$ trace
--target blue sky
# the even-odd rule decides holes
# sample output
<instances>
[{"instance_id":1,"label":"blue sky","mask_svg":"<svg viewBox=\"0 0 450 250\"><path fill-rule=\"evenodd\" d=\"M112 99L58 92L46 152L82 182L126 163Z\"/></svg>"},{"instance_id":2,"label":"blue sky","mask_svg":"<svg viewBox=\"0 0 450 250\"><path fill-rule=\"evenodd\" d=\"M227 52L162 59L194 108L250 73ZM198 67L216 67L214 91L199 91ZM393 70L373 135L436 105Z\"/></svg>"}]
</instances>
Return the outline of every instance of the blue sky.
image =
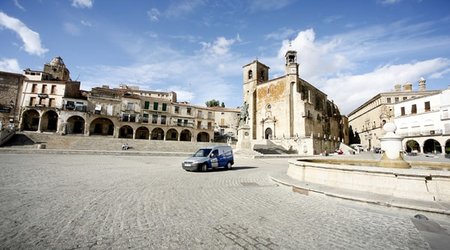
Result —
<instances>
[{"instance_id":1,"label":"blue sky","mask_svg":"<svg viewBox=\"0 0 450 250\"><path fill-rule=\"evenodd\" d=\"M91 87L105 85L116 87L122 83L148 90L177 91L179 100L202 105L209 99L218 99L230 107L236 107L242 104L242 66L256 59L269 66L271 79L284 74L284 54L289 47L298 51L301 77L325 92L340 108L345 115L381 91L392 91L394 84L412 82L415 89L420 76L427 79L427 89L446 89L450 83L450 1L446 0L232 0L223 1L203 0L132 1L115 0L1 0L0 5L0 70L21 73L24 68L39 70L55 56L61 56L71 72L72 79L81 81L82 88L89 91Z\"/></svg>"}]
</instances>

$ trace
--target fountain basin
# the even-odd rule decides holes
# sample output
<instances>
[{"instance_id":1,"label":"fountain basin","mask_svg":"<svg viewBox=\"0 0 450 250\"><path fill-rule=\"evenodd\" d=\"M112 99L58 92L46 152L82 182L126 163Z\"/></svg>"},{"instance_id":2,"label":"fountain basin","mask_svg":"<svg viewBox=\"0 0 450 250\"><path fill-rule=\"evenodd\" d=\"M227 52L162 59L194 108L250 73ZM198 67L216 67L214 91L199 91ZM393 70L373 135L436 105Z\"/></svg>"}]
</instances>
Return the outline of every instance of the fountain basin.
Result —
<instances>
[{"instance_id":1,"label":"fountain basin","mask_svg":"<svg viewBox=\"0 0 450 250\"><path fill-rule=\"evenodd\" d=\"M415 167L408 169L377 167L378 160L335 159L329 158L313 159L309 158L289 161L289 166L287 172L288 176L303 183L313 184L330 189L339 189L362 192L367 192L368 194L388 196L394 199L407 199L415 201L436 202L442 202L450 204L450 172L445 170L421 169ZM447 164L440 163L438 164L429 164L429 166L423 166L433 168L442 167Z\"/></svg>"}]
</instances>

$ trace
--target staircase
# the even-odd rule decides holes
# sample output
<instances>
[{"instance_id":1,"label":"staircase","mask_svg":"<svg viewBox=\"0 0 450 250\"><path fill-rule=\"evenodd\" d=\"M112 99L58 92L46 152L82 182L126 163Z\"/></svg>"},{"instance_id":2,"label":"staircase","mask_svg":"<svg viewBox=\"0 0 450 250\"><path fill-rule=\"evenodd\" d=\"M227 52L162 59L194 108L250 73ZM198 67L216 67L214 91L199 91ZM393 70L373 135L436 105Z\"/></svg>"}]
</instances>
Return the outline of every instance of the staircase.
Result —
<instances>
[{"instance_id":1,"label":"staircase","mask_svg":"<svg viewBox=\"0 0 450 250\"><path fill-rule=\"evenodd\" d=\"M144 140L115 138L108 136L95 136L73 135L67 135L63 136L55 134L46 133L22 132L16 134L11 141L6 144L1 148L38 148L35 144L40 145L45 145L45 148L50 149L84 150L107 151L120 151L124 143L127 143L132 151L143 151L166 152L184 152L189 153L194 152L201 147L216 145L227 145L223 143L194 142L174 141Z\"/></svg>"}]
</instances>

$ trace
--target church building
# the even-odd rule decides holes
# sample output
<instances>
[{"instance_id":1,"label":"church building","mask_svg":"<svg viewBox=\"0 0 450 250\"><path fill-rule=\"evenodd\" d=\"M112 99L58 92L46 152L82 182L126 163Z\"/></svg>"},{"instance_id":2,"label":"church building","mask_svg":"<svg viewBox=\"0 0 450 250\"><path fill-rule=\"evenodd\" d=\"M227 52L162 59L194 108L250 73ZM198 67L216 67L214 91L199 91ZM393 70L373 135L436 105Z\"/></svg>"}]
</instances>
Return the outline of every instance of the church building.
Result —
<instances>
[{"instance_id":1,"label":"church building","mask_svg":"<svg viewBox=\"0 0 450 250\"><path fill-rule=\"evenodd\" d=\"M348 142L347 118L341 115L337 106L331 101L327 99L327 95L303 79L299 77L299 65L297 61L297 52L290 50L285 55L285 75L274 79L269 79L269 67L256 60L243 67L243 89L244 105L248 107L248 117L245 122L249 128L249 134L253 146L260 143L273 143L283 147L287 150L294 151L301 155L310 155L333 151L338 148L340 142Z\"/></svg>"}]
</instances>

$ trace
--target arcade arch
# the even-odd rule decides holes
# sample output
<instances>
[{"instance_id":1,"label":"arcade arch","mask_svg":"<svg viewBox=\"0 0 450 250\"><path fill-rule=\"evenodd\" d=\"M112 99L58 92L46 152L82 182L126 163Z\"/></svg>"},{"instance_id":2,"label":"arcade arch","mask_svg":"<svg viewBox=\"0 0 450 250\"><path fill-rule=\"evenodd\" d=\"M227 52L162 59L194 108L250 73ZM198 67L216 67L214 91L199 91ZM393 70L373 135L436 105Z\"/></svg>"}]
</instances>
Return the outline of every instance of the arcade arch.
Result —
<instances>
[{"instance_id":1,"label":"arcade arch","mask_svg":"<svg viewBox=\"0 0 450 250\"><path fill-rule=\"evenodd\" d=\"M21 130L30 131L38 131L40 118L39 112L33 109L32 110L28 110L23 113L22 116L22 121Z\"/></svg>"},{"instance_id":2,"label":"arcade arch","mask_svg":"<svg viewBox=\"0 0 450 250\"><path fill-rule=\"evenodd\" d=\"M144 139L148 140L149 138L149 129L145 127L140 127L136 129L135 139Z\"/></svg>"},{"instance_id":3,"label":"arcade arch","mask_svg":"<svg viewBox=\"0 0 450 250\"><path fill-rule=\"evenodd\" d=\"M433 139L429 139L424 142L423 151L423 153L434 153L438 154L442 153L442 149L440 143L437 141Z\"/></svg>"},{"instance_id":4,"label":"arcade arch","mask_svg":"<svg viewBox=\"0 0 450 250\"><path fill-rule=\"evenodd\" d=\"M128 125L126 125L122 126L119 130L119 135L118 137L120 138L124 138L133 139L133 129L132 127Z\"/></svg>"},{"instance_id":5,"label":"arcade arch","mask_svg":"<svg viewBox=\"0 0 450 250\"><path fill-rule=\"evenodd\" d=\"M67 120L66 127L66 133L69 134L83 134L85 129L85 121L82 117L75 115L76 116L72 116Z\"/></svg>"},{"instance_id":6,"label":"arcade arch","mask_svg":"<svg viewBox=\"0 0 450 250\"><path fill-rule=\"evenodd\" d=\"M89 131L91 135L101 135L105 136L110 135L114 135L114 125L112 121L110 119L106 118L97 118L93 120L90 125Z\"/></svg>"},{"instance_id":7,"label":"arcade arch","mask_svg":"<svg viewBox=\"0 0 450 250\"><path fill-rule=\"evenodd\" d=\"M200 132L197 136L197 141L200 142L209 142L210 138L209 134L205 132Z\"/></svg>"},{"instance_id":8,"label":"arcade arch","mask_svg":"<svg viewBox=\"0 0 450 250\"><path fill-rule=\"evenodd\" d=\"M177 141L178 139L178 131L174 129L169 129L166 134L166 140Z\"/></svg>"},{"instance_id":9,"label":"arcade arch","mask_svg":"<svg viewBox=\"0 0 450 250\"><path fill-rule=\"evenodd\" d=\"M41 122L41 131L46 132L55 132L57 131L58 123L58 115L55 111L51 110L49 110L42 115Z\"/></svg>"},{"instance_id":10,"label":"arcade arch","mask_svg":"<svg viewBox=\"0 0 450 250\"><path fill-rule=\"evenodd\" d=\"M180 141L191 141L192 135L192 134L188 129L184 129L180 134Z\"/></svg>"},{"instance_id":11,"label":"arcade arch","mask_svg":"<svg viewBox=\"0 0 450 250\"><path fill-rule=\"evenodd\" d=\"M151 135L151 140L164 140L164 134L165 134L163 130L164 129L158 128L156 128L152 130Z\"/></svg>"}]
</instances>

